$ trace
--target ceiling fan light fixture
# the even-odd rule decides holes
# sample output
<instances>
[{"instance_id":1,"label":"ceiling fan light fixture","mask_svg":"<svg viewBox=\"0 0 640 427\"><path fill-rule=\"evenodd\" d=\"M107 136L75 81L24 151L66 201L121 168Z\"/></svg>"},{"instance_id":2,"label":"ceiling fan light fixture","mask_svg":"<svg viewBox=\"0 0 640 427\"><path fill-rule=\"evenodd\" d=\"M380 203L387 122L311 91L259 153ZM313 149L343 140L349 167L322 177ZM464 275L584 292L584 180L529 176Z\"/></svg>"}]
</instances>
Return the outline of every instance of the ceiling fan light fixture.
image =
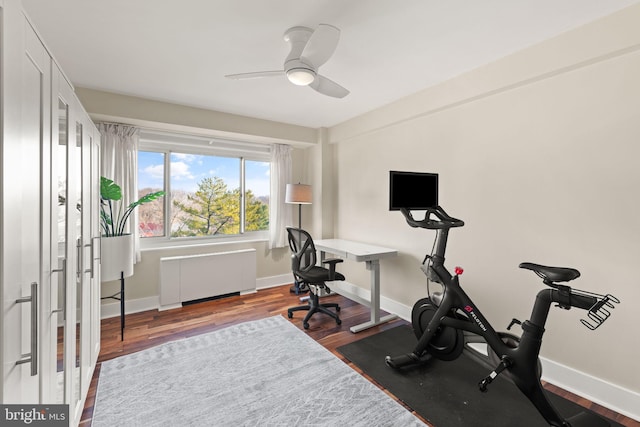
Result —
<instances>
[{"instance_id":1,"label":"ceiling fan light fixture","mask_svg":"<svg viewBox=\"0 0 640 427\"><path fill-rule=\"evenodd\" d=\"M307 68L294 68L287 70L286 75L290 82L296 85L302 86L306 86L310 84L315 80L316 74L311 70Z\"/></svg>"},{"instance_id":2,"label":"ceiling fan light fixture","mask_svg":"<svg viewBox=\"0 0 640 427\"><path fill-rule=\"evenodd\" d=\"M265 77L280 76L285 75L290 83L300 86L307 86L321 94L335 98L342 98L349 94L349 91L338 84L318 73L318 69L330 59L336 49L341 31L336 27L326 24L319 24L315 30L305 27L292 27L284 33L284 40L290 44L290 51L283 64L283 69L278 70L253 72L227 75L225 77L238 80Z\"/></svg>"}]
</instances>

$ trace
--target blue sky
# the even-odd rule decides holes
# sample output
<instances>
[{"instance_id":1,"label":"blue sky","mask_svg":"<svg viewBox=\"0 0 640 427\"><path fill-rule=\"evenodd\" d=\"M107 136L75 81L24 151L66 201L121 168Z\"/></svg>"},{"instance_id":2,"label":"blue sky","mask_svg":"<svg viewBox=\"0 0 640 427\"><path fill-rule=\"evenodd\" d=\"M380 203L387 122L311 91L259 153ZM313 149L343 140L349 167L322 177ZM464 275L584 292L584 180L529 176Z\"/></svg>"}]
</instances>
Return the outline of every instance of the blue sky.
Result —
<instances>
[{"instance_id":1,"label":"blue sky","mask_svg":"<svg viewBox=\"0 0 640 427\"><path fill-rule=\"evenodd\" d=\"M219 157L177 153L171 153L171 185L173 190L178 189L194 193L198 188L198 184L202 179L215 176L224 180L230 190L239 187L240 160L236 158ZM162 188L163 172L164 166L162 153L139 151L138 156L138 188ZM269 196L270 175L270 166L268 162L262 162L246 161L246 186L257 196Z\"/></svg>"}]
</instances>

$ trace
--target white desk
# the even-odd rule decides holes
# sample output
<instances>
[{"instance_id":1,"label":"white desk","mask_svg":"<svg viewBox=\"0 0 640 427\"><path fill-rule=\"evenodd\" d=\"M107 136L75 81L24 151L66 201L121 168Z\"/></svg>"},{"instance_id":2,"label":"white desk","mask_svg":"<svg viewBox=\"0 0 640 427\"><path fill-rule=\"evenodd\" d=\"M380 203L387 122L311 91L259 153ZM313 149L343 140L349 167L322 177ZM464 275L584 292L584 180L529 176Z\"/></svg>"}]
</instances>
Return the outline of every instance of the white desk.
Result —
<instances>
[{"instance_id":1,"label":"white desk","mask_svg":"<svg viewBox=\"0 0 640 427\"><path fill-rule=\"evenodd\" d=\"M396 318L396 315L388 315L380 318L380 265L379 260L383 258L397 256L397 250L363 243L340 239L323 239L314 241L316 249L321 250L321 259L325 259L325 253L330 253L345 259L366 263L366 269L370 271L370 302L371 320L362 324L351 327L350 330L354 333L361 331Z\"/></svg>"}]
</instances>

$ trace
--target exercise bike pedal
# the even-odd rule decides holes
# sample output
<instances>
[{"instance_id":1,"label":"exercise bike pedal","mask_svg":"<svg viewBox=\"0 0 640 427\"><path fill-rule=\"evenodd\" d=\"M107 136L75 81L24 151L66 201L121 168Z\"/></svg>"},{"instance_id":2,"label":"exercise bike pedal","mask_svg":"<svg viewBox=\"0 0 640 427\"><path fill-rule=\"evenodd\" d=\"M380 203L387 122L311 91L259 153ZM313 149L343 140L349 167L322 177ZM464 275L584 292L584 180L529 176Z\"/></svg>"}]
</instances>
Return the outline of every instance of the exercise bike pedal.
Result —
<instances>
[{"instance_id":1,"label":"exercise bike pedal","mask_svg":"<svg viewBox=\"0 0 640 427\"><path fill-rule=\"evenodd\" d=\"M512 364L511 360L507 357L503 357L501 361L497 367L486 377L481 380L478 384L479 390L484 393L488 391L488 385L493 382L494 379L505 369L511 366Z\"/></svg>"},{"instance_id":2,"label":"exercise bike pedal","mask_svg":"<svg viewBox=\"0 0 640 427\"><path fill-rule=\"evenodd\" d=\"M407 366L418 365L425 363L430 360L432 356L426 352L421 356L419 356L414 353L408 353L401 355L392 357L388 356L385 357L385 361L386 365L394 369L399 369Z\"/></svg>"}]
</instances>

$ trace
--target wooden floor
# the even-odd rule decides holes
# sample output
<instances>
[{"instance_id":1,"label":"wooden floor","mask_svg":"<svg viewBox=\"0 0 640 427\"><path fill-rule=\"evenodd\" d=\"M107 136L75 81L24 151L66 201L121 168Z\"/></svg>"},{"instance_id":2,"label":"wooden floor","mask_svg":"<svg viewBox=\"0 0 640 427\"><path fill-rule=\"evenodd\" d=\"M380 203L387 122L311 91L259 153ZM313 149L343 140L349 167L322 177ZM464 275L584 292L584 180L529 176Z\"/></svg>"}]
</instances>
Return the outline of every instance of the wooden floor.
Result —
<instances>
[{"instance_id":1,"label":"wooden floor","mask_svg":"<svg viewBox=\"0 0 640 427\"><path fill-rule=\"evenodd\" d=\"M172 310L160 312L156 310L127 315L124 342L120 338L120 327L119 318L106 319L102 322L101 333L101 351L95 373L90 387L80 426L91 426L96 389L102 361L149 348L170 341L220 329L235 324L281 314L287 319L286 308L299 304L298 297L289 293L289 286L280 286L244 296L234 296L218 300L200 303ZM307 334L332 352L339 358L356 370L362 372L336 352L336 348L386 329L407 323L402 320L396 320L356 334L349 332L350 327L369 320L368 308L338 295L323 298L323 302L338 302L342 309L340 313L343 325L337 326L334 320L324 315L315 315L311 320ZM550 385L545 385L548 389L621 424L627 427L640 427L640 423L625 417ZM302 330L301 320L304 314L297 312L291 322ZM391 393L381 387L389 395L395 399Z\"/></svg>"}]
</instances>

